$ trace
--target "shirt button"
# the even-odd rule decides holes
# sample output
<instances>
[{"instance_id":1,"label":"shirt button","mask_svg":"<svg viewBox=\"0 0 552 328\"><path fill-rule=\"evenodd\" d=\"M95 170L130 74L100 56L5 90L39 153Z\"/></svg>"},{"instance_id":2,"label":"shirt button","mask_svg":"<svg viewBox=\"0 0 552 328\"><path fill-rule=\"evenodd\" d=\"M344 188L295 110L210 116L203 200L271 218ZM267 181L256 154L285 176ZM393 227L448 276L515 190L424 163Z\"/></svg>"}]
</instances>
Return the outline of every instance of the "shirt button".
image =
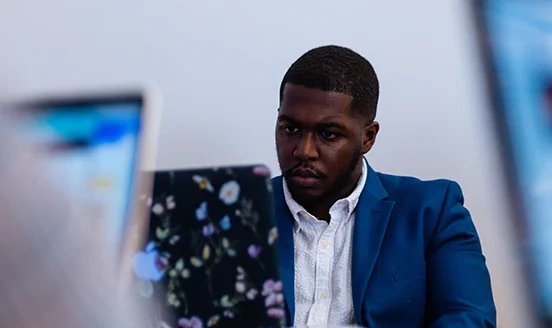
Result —
<instances>
[{"instance_id":1,"label":"shirt button","mask_svg":"<svg viewBox=\"0 0 552 328\"><path fill-rule=\"evenodd\" d=\"M326 240L324 240L322 244L325 249L327 249L329 246L329 242Z\"/></svg>"},{"instance_id":2,"label":"shirt button","mask_svg":"<svg viewBox=\"0 0 552 328\"><path fill-rule=\"evenodd\" d=\"M321 299L327 299L328 297L328 293L326 292L322 292L320 295Z\"/></svg>"}]
</instances>

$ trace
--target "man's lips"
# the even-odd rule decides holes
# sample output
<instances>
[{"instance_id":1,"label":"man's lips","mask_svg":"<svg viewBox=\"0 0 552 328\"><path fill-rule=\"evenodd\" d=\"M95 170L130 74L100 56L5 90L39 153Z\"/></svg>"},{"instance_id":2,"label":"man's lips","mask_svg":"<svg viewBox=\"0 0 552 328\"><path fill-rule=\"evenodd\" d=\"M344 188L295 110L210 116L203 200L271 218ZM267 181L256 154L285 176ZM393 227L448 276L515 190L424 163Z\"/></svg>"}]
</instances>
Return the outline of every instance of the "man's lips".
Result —
<instances>
[{"instance_id":1,"label":"man's lips","mask_svg":"<svg viewBox=\"0 0 552 328\"><path fill-rule=\"evenodd\" d=\"M306 170L297 170L293 172L292 173L290 179L293 184L306 188L314 187L315 185L319 183L320 179L318 175L313 172Z\"/></svg>"},{"instance_id":2,"label":"man's lips","mask_svg":"<svg viewBox=\"0 0 552 328\"><path fill-rule=\"evenodd\" d=\"M313 172L309 170L303 170L299 169L292 172L292 176L295 176L307 178L315 178L319 179L320 177L316 174Z\"/></svg>"}]
</instances>

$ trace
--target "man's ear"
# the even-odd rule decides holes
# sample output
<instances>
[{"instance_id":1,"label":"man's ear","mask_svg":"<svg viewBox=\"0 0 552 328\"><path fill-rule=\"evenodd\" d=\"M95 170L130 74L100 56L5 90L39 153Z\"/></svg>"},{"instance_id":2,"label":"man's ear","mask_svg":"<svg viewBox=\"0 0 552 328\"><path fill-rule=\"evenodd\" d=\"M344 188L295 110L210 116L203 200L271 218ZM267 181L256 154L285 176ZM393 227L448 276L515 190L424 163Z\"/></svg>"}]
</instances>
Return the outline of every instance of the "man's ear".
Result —
<instances>
[{"instance_id":1,"label":"man's ear","mask_svg":"<svg viewBox=\"0 0 552 328\"><path fill-rule=\"evenodd\" d=\"M376 140L376 138L380 128L379 123L375 121L374 121L367 125L366 125L363 138L362 149L362 153L365 154L369 152L372 148Z\"/></svg>"}]
</instances>

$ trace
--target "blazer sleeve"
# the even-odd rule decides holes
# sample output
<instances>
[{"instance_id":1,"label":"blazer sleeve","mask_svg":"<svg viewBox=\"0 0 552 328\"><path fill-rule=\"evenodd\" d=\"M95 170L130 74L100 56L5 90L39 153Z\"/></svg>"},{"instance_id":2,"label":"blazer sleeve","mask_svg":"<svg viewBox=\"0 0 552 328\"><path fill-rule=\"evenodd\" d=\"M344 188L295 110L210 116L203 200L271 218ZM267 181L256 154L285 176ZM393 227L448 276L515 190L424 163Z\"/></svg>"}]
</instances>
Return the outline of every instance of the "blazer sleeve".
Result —
<instances>
[{"instance_id":1,"label":"blazer sleeve","mask_svg":"<svg viewBox=\"0 0 552 328\"><path fill-rule=\"evenodd\" d=\"M481 328L496 327L496 311L493 299L490 277L477 232L469 212L464 206L464 198L459 185L454 182L449 182L437 223L435 227L426 257L427 261L427 299L426 326L432 328L453 328L457 327L468 328Z\"/></svg>"}]
</instances>

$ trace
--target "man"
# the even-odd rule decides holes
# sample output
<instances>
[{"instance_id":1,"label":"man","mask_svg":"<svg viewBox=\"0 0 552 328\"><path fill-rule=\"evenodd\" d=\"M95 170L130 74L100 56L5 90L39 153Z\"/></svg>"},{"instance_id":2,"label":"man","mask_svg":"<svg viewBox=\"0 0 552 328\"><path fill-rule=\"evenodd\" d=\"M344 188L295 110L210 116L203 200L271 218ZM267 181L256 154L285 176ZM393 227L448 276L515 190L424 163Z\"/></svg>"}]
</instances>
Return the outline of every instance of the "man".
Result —
<instances>
[{"instance_id":1,"label":"man","mask_svg":"<svg viewBox=\"0 0 552 328\"><path fill-rule=\"evenodd\" d=\"M325 46L310 50L293 63L283 78L280 89L280 105L275 134L278 159L283 175L273 180L277 218L280 236L280 257L284 291L290 323L297 327L330 324L355 324L377 328L426 327L496 327L496 316L489 275L476 230L469 213L464 207L461 189L455 182L443 180L423 181L414 178L386 175L373 171L363 157L373 147L380 127L375 120L379 91L377 75L369 62L351 49L335 46Z\"/></svg>"}]
</instances>

